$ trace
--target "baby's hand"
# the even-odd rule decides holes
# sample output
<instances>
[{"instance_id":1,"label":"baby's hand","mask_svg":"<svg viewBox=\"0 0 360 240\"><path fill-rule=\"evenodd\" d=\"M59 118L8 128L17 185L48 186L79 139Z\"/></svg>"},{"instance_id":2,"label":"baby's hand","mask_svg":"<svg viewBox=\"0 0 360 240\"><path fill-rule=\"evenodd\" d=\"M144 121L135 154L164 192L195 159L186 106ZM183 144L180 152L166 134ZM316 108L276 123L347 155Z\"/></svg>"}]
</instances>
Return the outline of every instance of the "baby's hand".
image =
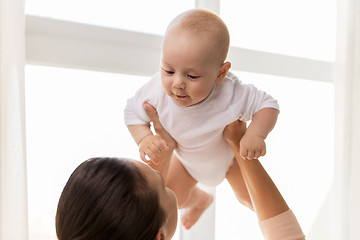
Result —
<instances>
[{"instance_id":1,"label":"baby's hand","mask_svg":"<svg viewBox=\"0 0 360 240\"><path fill-rule=\"evenodd\" d=\"M253 135L245 133L243 137L240 142L240 154L242 158L251 160L253 159L257 159L262 156L266 155L266 147L265 142L263 137L258 135Z\"/></svg>"},{"instance_id":2,"label":"baby's hand","mask_svg":"<svg viewBox=\"0 0 360 240\"><path fill-rule=\"evenodd\" d=\"M160 136L156 135L148 135L140 142L139 147L140 157L144 162L149 163L151 160L155 165L159 164L159 159L158 159L163 152L169 149L166 143Z\"/></svg>"}]
</instances>

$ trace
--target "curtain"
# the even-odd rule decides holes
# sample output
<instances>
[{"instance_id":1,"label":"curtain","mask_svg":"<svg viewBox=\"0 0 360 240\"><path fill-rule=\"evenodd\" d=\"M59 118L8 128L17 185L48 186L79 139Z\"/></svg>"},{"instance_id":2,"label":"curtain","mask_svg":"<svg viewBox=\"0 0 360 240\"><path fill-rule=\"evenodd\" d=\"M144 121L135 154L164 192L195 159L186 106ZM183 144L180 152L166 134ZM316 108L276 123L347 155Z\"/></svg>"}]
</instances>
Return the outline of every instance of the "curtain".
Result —
<instances>
[{"instance_id":1,"label":"curtain","mask_svg":"<svg viewBox=\"0 0 360 240\"><path fill-rule=\"evenodd\" d=\"M26 182L25 131L24 73L25 53L25 27L24 0L0 0L0 239L5 240L23 240L28 239L27 191Z\"/></svg>"},{"instance_id":2,"label":"curtain","mask_svg":"<svg viewBox=\"0 0 360 240\"><path fill-rule=\"evenodd\" d=\"M307 237L311 240L323 239L334 240L360 240L359 218L360 214L360 155L359 151L360 147L360 13L360 0L337 0L337 34L336 57L334 65L335 111L335 132L334 181L329 193L328 197L324 203Z\"/></svg>"},{"instance_id":3,"label":"curtain","mask_svg":"<svg viewBox=\"0 0 360 240\"><path fill-rule=\"evenodd\" d=\"M335 230L334 239L344 239L355 240L360 239L359 217L360 215L360 155L359 151L360 147L360 13L360 0L338 0L337 48L334 72L335 96L335 126L336 130L335 135L335 145L334 186L335 190L334 199L334 219L335 223L333 226Z\"/></svg>"}]
</instances>

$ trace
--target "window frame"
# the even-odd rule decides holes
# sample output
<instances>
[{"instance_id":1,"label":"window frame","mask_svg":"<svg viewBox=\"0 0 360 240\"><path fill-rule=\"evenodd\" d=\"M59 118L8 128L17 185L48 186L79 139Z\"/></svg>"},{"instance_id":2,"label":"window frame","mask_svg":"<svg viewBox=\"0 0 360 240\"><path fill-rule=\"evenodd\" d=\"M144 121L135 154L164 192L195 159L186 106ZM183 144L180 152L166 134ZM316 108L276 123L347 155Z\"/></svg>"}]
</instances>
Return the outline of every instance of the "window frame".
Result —
<instances>
[{"instance_id":1,"label":"window frame","mask_svg":"<svg viewBox=\"0 0 360 240\"><path fill-rule=\"evenodd\" d=\"M159 66L160 53L159 49L161 44L162 36L149 34L89 25L27 15L26 18L26 63L32 64L56 66L70 68L88 69L100 71L151 76L158 70ZM326 82L332 82L332 68L333 63L324 61L304 58L253 50L231 46L229 52L229 59L232 63L233 70L267 74Z\"/></svg>"},{"instance_id":2,"label":"window frame","mask_svg":"<svg viewBox=\"0 0 360 240\"><path fill-rule=\"evenodd\" d=\"M26 15L26 63L30 64L82 69L149 76L153 75L159 69L160 49L162 36L150 34L90 25L28 15ZM304 79L317 81L332 82L333 63L329 62L253 50L231 46L229 55L229 59L232 63L232 70L243 71ZM184 240L201 239L215 239L215 205L214 203L200 223L189 231L180 230L180 239ZM210 9L218 14L220 9L220 0L195 0L195 7ZM206 189L215 195L215 188Z\"/></svg>"}]
</instances>

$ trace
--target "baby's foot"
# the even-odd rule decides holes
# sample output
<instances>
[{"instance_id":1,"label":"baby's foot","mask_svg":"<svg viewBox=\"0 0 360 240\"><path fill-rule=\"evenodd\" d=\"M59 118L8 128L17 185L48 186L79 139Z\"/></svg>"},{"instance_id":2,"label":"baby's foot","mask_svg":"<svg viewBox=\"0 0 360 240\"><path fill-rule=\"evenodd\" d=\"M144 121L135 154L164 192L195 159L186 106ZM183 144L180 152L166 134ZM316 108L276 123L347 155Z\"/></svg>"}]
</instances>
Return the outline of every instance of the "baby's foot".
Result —
<instances>
[{"instance_id":1,"label":"baby's foot","mask_svg":"<svg viewBox=\"0 0 360 240\"><path fill-rule=\"evenodd\" d=\"M237 120L233 122L229 124L228 124L224 130L223 135L224 139L231 145L235 144L239 144L240 141L243 135L245 134L246 130L246 125L245 123L238 120Z\"/></svg>"},{"instance_id":2,"label":"baby's foot","mask_svg":"<svg viewBox=\"0 0 360 240\"><path fill-rule=\"evenodd\" d=\"M190 229L198 220L205 210L210 206L213 201L213 196L208 193L204 192L203 193L199 202L196 207L188 208L184 209L183 212L181 219L182 224L186 229Z\"/></svg>"}]
</instances>

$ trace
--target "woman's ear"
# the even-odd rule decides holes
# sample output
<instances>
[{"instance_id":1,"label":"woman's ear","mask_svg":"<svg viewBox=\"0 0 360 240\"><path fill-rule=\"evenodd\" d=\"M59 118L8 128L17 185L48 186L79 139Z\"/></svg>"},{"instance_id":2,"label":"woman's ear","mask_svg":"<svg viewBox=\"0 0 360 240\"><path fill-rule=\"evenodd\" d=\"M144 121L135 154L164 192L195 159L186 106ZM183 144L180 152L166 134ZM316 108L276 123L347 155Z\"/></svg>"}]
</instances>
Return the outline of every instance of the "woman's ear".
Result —
<instances>
[{"instance_id":1,"label":"woman's ear","mask_svg":"<svg viewBox=\"0 0 360 240\"><path fill-rule=\"evenodd\" d=\"M155 240L165 240L165 236L164 235L161 231L161 229L157 234L155 238Z\"/></svg>"},{"instance_id":2,"label":"woman's ear","mask_svg":"<svg viewBox=\"0 0 360 240\"><path fill-rule=\"evenodd\" d=\"M156 236L155 239L156 240L161 240L161 235L160 231L159 231Z\"/></svg>"},{"instance_id":3,"label":"woman's ear","mask_svg":"<svg viewBox=\"0 0 360 240\"><path fill-rule=\"evenodd\" d=\"M218 72L218 74L217 78L215 82L217 83L221 83L224 79L228 72L231 67L231 63L230 62L226 62L224 63L223 63Z\"/></svg>"}]
</instances>

